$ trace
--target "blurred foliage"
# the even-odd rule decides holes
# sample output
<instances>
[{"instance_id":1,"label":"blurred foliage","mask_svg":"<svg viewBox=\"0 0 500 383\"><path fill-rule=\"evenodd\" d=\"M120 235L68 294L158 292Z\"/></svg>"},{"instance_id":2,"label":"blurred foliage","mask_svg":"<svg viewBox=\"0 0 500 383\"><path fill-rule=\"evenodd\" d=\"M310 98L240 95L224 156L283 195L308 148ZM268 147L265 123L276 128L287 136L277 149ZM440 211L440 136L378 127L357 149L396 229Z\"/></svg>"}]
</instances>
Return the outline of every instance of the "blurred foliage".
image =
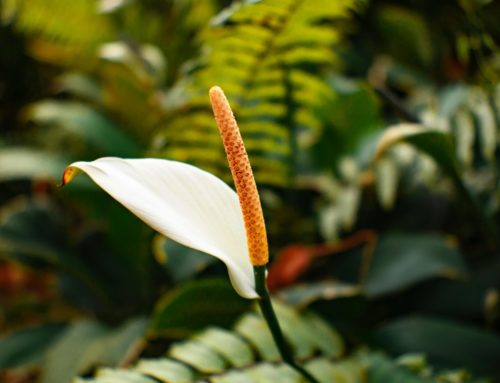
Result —
<instances>
[{"instance_id":1,"label":"blurred foliage","mask_svg":"<svg viewBox=\"0 0 500 383\"><path fill-rule=\"evenodd\" d=\"M204 36L201 58L192 62L177 85L170 90L166 100L172 112L168 122L156 138L161 145L160 153L168 157L197 164L216 174L227 177L227 168L218 131L213 127L213 118L205 92L217 81L230 98L249 153L257 181L273 185L287 185L296 172L298 151L317 141L323 122L315 111L322 106L326 105L334 95L331 88L322 81L322 74L332 70L339 59L332 48L340 41L340 27L354 4L353 0L332 2L328 1L312 2L291 0L283 1L277 1L236 3L213 20L212 27ZM189 130L180 128L189 125Z\"/></svg>"},{"instance_id":2,"label":"blurred foliage","mask_svg":"<svg viewBox=\"0 0 500 383\"><path fill-rule=\"evenodd\" d=\"M226 273L219 261L156 235L82 176L68 190L55 188L65 166L75 160L90 160L104 156L136 157L155 156L190 162L230 181L220 139L208 105L207 88L220 84L233 106L254 167L265 211L272 257L267 283L278 299L284 330L298 357L323 381L372 382L499 382L500 328L499 187L500 87L500 2L485 0L403 1L211 0L1 0L0 37L0 378L7 382L66 382L78 374L96 382L153 381L148 376L167 381L291 381L298 378L279 362L263 323L220 277Z\"/></svg>"},{"instance_id":3,"label":"blurred foliage","mask_svg":"<svg viewBox=\"0 0 500 383\"><path fill-rule=\"evenodd\" d=\"M263 319L254 312L249 312L239 318L231 329L212 326L195 333L191 339L173 343L164 357L140 359L133 367L126 369L117 369L103 368L97 370L93 379L76 380L80 382L132 381L140 383L153 382L153 378L161 381L172 382L194 382L208 379L212 382L299 382L304 381L296 372L278 361L279 355L266 324ZM345 353L343 340L336 330L332 328L321 318L309 312L300 313L287 306L275 302L280 322L284 324L283 330L293 349L297 359L304 361L304 366L321 382L396 382L473 382L465 371L431 371L422 355L406 355L395 362L379 354L362 351L346 359L339 359Z\"/></svg>"}]
</instances>

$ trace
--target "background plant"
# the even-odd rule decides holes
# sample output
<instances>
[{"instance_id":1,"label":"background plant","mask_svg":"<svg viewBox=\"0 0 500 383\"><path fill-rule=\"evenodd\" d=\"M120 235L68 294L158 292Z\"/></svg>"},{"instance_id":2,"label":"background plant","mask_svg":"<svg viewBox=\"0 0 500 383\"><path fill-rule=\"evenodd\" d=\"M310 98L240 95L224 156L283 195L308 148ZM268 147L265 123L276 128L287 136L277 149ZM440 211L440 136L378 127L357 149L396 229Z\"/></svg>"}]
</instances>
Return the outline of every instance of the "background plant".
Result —
<instances>
[{"instance_id":1,"label":"background plant","mask_svg":"<svg viewBox=\"0 0 500 383\"><path fill-rule=\"evenodd\" d=\"M403 380L467 381L462 367L483 378L500 379L495 356L500 354L499 325L498 194L498 134L500 117L498 1L449 0L439 2L387 1L240 1L121 1L3 0L2 4L0 102L0 271L2 342L0 353L2 378L12 381L67 381L75 373L91 375L98 366L145 366L135 361L169 353L171 341L190 343L206 326L219 326L233 332L236 319L251 309L219 283L204 278L224 275L223 267L208 257L154 235L128 213L83 179L69 191L54 188L65 165L75 160L88 160L111 155L125 157L158 156L190 162L229 179L218 134L208 107L207 89L215 84L223 87L234 105L256 174L267 220L273 262L268 281L280 301L322 317L330 331L334 326L344 341L345 353L332 355L318 349L311 360L327 355L327 371L364 371L378 365L381 371L363 376L370 381L405 374ZM398 142L384 141L388 126L398 128ZM268 358L259 355L249 364L266 369ZM406 129L409 123L421 123L428 129L420 132ZM117 371L103 370L119 381L128 379ZM365 346L389 356L354 351ZM308 342L298 339L295 345L297 354ZM386 142L377 158L374 153L380 142ZM347 373L347 381L357 381L359 375ZM228 363L223 372L232 373Z\"/></svg>"}]
</instances>

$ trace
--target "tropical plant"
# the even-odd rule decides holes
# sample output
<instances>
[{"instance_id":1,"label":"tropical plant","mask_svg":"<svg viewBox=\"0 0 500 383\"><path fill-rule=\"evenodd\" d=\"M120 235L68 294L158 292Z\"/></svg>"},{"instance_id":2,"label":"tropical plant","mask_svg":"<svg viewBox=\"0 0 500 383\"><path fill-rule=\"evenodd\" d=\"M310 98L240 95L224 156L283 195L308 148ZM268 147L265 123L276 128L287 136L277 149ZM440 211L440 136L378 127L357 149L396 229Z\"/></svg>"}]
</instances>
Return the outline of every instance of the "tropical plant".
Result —
<instances>
[{"instance_id":1,"label":"tropical plant","mask_svg":"<svg viewBox=\"0 0 500 383\"><path fill-rule=\"evenodd\" d=\"M499 104L498 65L500 33L497 20L499 1L451 0L436 2L264 0L226 1L155 0L123 1L3 0L1 9L0 100L0 322L4 335L0 340L0 381L65 382L77 375L91 381L141 381L177 379L188 381L265 381L295 374L278 360L265 331L238 332L241 322L263 323L229 285L205 277L226 276L224 266L214 258L155 234L82 176L66 189L55 188L65 167L76 160L92 161L100 157L157 157L190 162L228 181L229 174L206 92L217 83L225 89L236 113L253 164L268 229L271 259L268 281L287 338L295 354L321 381L476 382L469 373L497 382L500 375L495 357L500 354L498 159ZM218 346L221 336L254 351L243 365ZM329 344L322 346L290 328L311 328L311 316ZM326 348L342 344L344 354L333 354ZM199 337L210 343L200 348Z\"/></svg>"}]
</instances>

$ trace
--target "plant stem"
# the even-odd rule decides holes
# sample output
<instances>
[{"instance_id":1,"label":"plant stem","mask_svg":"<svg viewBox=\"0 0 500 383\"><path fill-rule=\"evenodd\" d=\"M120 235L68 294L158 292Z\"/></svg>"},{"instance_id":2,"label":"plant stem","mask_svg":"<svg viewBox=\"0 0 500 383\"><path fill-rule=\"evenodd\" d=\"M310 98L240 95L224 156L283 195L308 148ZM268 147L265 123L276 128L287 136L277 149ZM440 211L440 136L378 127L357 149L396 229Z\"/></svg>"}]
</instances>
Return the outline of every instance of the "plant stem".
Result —
<instances>
[{"instance_id":1,"label":"plant stem","mask_svg":"<svg viewBox=\"0 0 500 383\"><path fill-rule=\"evenodd\" d=\"M374 85L374 90L397 111L400 113L403 118L409 122L414 123L421 123L420 119L411 111L406 107L403 103L395 94L385 87L381 86Z\"/></svg>"},{"instance_id":2,"label":"plant stem","mask_svg":"<svg viewBox=\"0 0 500 383\"><path fill-rule=\"evenodd\" d=\"M256 285L256 290L260 297L258 300L259 305L263 315L267 323L279 352L284 362L301 374L309 383L320 383L313 376L302 367L297 364L294 359L291 350L284 337L276 315L274 311L266 284L266 266L254 266L254 274Z\"/></svg>"}]
</instances>

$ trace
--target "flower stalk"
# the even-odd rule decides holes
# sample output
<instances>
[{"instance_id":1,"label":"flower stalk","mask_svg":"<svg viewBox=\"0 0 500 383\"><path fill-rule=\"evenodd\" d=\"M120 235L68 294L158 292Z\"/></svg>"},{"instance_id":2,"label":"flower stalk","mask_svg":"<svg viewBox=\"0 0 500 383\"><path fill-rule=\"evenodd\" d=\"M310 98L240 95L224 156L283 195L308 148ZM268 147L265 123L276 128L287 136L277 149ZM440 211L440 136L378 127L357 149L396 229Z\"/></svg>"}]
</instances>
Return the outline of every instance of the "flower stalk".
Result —
<instances>
[{"instance_id":1,"label":"flower stalk","mask_svg":"<svg viewBox=\"0 0 500 383\"><path fill-rule=\"evenodd\" d=\"M319 383L309 372L295 362L293 355L289 346L284 337L277 317L273 308L269 293L266 284L266 266L254 266L254 273L256 285L256 290L260 297L258 303L264 318L271 332L273 339L284 362L299 373L310 383Z\"/></svg>"},{"instance_id":2,"label":"flower stalk","mask_svg":"<svg viewBox=\"0 0 500 383\"><path fill-rule=\"evenodd\" d=\"M221 88L216 86L210 89L209 93L210 99L235 185L243 215L249 253L249 257L254 269L255 286L258 297L258 303L264 318L271 332L273 339L284 362L303 376L309 383L319 383L312 375L295 362L291 349L284 337L272 304L266 284L266 265L268 261L268 245L264 219L258 191L246 150L235 118L228 101Z\"/></svg>"}]
</instances>

